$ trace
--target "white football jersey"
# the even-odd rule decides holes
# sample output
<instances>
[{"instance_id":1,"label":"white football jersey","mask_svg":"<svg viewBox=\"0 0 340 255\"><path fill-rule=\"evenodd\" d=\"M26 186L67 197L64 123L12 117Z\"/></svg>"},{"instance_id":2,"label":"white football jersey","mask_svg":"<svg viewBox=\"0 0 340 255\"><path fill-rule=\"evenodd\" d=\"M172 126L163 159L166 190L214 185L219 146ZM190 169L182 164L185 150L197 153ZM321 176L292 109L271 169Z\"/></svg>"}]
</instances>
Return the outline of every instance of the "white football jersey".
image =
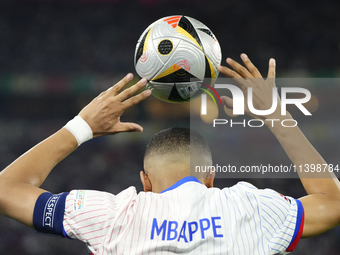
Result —
<instances>
[{"instance_id":1,"label":"white football jersey","mask_svg":"<svg viewBox=\"0 0 340 255\"><path fill-rule=\"evenodd\" d=\"M85 190L74 190L67 196L66 201L63 225L65 233L72 239L78 239L86 243L91 254L100 255L125 254L174 254L178 253L193 254L241 254L246 255L283 254L294 249L301 236L303 225L303 209L300 201L282 195L270 189L261 190L246 182L240 182L233 187L221 189L215 188L208 188L202 184L194 177L186 177L161 193L143 192L137 193L133 186L116 195L104 192Z\"/></svg>"}]
</instances>

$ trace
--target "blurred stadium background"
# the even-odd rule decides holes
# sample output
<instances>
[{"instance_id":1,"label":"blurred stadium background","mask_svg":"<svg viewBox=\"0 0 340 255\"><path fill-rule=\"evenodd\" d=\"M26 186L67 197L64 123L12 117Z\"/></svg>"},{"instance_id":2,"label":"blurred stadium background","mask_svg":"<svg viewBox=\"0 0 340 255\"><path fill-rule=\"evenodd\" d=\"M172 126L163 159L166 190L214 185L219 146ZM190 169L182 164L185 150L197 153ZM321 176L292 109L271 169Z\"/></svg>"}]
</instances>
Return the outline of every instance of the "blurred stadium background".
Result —
<instances>
[{"instance_id":1,"label":"blurred stadium background","mask_svg":"<svg viewBox=\"0 0 340 255\"><path fill-rule=\"evenodd\" d=\"M197 18L213 30L221 45L224 59L228 56L239 60L239 53L246 52L263 74L267 73L268 58L273 57L277 59L277 73L279 77L340 77L340 28L340 1L280 1L268 0L261 1L241 0L237 1L163 0L101 0L59 0L34 1L0 0L0 169L4 168L22 153L60 128L96 95L116 82L128 72L134 72L133 57L136 42L142 32L153 21L167 15L182 14ZM152 98L126 113L124 118L144 125L144 134L122 134L118 136L93 140L83 145L56 168L42 187L54 193L80 188L104 190L115 193L133 184L141 191L138 172L142 169L145 142L156 132L169 126L189 126L190 104L171 105ZM80 242L37 234L32 230L0 215L0 254L27 255L87 254L85 246ZM326 159L338 164L340 152L339 139L338 87L325 84L315 89L320 108L316 113L316 121L305 121L302 125L303 130L311 141ZM272 158L282 152L274 139L268 137L268 132L247 129L246 133L239 132L231 136L227 133L224 141L229 145L224 149L227 156L249 165L254 157L255 146L245 146L242 142L251 138L269 148L268 157ZM326 234L300 242L293 254L340 254L340 228L336 228ZM298 179L253 179L249 181L260 188L270 187L284 194L296 197L305 195ZM235 184L239 180L231 179L217 179L216 186L223 187Z\"/></svg>"}]
</instances>

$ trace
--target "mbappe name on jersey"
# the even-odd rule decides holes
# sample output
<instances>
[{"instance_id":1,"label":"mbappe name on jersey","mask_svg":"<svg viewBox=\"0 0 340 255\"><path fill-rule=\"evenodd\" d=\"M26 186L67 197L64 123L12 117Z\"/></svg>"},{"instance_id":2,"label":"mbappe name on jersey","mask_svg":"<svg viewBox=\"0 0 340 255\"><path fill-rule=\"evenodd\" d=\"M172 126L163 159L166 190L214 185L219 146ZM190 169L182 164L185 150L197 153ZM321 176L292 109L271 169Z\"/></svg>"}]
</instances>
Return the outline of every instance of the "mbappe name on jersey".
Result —
<instances>
[{"instance_id":1,"label":"mbappe name on jersey","mask_svg":"<svg viewBox=\"0 0 340 255\"><path fill-rule=\"evenodd\" d=\"M193 241L195 235L202 239L206 239L206 234L211 230L214 238L219 238L223 237L223 234L218 233L222 227L220 224L221 217L212 217L210 218L203 218L196 221L187 222L187 221L182 222L181 227L178 221L171 221L163 220L162 224L159 225L156 218L153 219L152 227L151 232L151 240L155 239L155 235L159 236L161 235L163 241L169 241L177 239L178 242L182 240L187 243Z\"/></svg>"}]
</instances>

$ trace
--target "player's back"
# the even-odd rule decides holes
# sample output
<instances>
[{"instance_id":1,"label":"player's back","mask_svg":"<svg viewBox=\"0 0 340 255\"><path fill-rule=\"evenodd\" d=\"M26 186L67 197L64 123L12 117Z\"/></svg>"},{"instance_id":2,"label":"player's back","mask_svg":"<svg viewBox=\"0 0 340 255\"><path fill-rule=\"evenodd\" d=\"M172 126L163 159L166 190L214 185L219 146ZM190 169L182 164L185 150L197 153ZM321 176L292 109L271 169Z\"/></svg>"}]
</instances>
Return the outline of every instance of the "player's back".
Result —
<instances>
[{"instance_id":1,"label":"player's back","mask_svg":"<svg viewBox=\"0 0 340 255\"><path fill-rule=\"evenodd\" d=\"M89 191L88 197L93 196L93 200L103 199L105 206L106 222L101 224L96 223L98 230L92 229L93 235L85 234L91 231L85 229L91 224L83 222L84 226L78 226L83 231L67 229L67 234L72 237L76 235L88 243L93 254L174 254L179 253L198 254L273 254L285 250L290 244L295 231L296 215L297 208L294 200L284 198L272 190L259 190L247 183L240 183L230 188L221 189L213 188L207 188L191 176L182 180L160 194L149 192L136 193L135 188L131 187L125 190L116 196L106 193ZM89 198L86 202L88 211L91 203ZM101 222L101 218L96 218L97 222Z\"/></svg>"}]
</instances>

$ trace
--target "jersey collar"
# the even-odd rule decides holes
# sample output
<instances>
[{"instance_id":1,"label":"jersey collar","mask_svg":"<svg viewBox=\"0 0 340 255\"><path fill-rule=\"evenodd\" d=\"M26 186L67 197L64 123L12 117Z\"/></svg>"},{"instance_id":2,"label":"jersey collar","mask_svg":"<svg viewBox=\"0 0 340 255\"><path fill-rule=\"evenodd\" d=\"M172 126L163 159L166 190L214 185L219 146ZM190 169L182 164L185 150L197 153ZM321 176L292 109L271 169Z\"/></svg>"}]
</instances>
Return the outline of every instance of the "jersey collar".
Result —
<instances>
[{"instance_id":1,"label":"jersey collar","mask_svg":"<svg viewBox=\"0 0 340 255\"><path fill-rule=\"evenodd\" d=\"M174 184L168 188L164 190L161 192L159 193L163 193L167 191L172 190L178 187L183 184L191 181L196 182L202 184L196 177L192 176L188 176L186 177L185 177Z\"/></svg>"}]
</instances>

